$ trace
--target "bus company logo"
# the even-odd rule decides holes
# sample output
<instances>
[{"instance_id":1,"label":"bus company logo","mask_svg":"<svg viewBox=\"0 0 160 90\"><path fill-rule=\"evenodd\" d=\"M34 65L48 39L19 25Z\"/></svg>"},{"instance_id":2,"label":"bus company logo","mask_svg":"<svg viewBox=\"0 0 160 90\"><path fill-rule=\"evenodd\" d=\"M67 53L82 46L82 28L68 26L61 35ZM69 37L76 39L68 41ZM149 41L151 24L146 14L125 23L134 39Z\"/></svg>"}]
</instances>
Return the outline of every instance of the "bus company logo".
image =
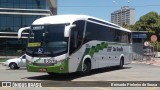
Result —
<instances>
[{"instance_id":1,"label":"bus company logo","mask_svg":"<svg viewBox=\"0 0 160 90\"><path fill-rule=\"evenodd\" d=\"M2 82L2 87L12 87L12 86L11 82Z\"/></svg>"},{"instance_id":2,"label":"bus company logo","mask_svg":"<svg viewBox=\"0 0 160 90\"><path fill-rule=\"evenodd\" d=\"M38 54L42 54L43 50L43 48L38 48Z\"/></svg>"}]
</instances>

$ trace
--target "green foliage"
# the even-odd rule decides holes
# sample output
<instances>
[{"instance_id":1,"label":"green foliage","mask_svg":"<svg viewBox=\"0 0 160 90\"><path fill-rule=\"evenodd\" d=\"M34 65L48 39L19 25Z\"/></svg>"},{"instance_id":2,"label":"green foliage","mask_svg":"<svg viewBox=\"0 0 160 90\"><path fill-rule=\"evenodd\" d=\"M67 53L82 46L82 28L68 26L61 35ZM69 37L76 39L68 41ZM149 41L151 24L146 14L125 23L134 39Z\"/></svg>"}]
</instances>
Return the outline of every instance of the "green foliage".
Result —
<instances>
[{"instance_id":1,"label":"green foliage","mask_svg":"<svg viewBox=\"0 0 160 90\"><path fill-rule=\"evenodd\" d=\"M135 31L134 26L134 25L123 24L125 25L121 26L130 30Z\"/></svg>"},{"instance_id":2,"label":"green foliage","mask_svg":"<svg viewBox=\"0 0 160 90\"><path fill-rule=\"evenodd\" d=\"M155 51L160 52L160 42L156 42L154 48L155 46Z\"/></svg>"},{"instance_id":3,"label":"green foliage","mask_svg":"<svg viewBox=\"0 0 160 90\"><path fill-rule=\"evenodd\" d=\"M160 35L160 15L159 17L158 13L154 12L150 12L140 18L140 20L136 22L134 26L135 26L135 29L143 31L148 31L149 33L149 37L154 34L158 36Z\"/></svg>"},{"instance_id":4,"label":"green foliage","mask_svg":"<svg viewBox=\"0 0 160 90\"><path fill-rule=\"evenodd\" d=\"M160 39L160 15L157 14L159 13L154 12L150 12L140 17L140 19L135 23L136 24L131 26L127 25L124 25L124 27L130 29L130 30L141 31L148 31L148 38L146 39L150 40L150 36L154 34L157 35L159 41L160 41L159 37Z\"/></svg>"}]
</instances>

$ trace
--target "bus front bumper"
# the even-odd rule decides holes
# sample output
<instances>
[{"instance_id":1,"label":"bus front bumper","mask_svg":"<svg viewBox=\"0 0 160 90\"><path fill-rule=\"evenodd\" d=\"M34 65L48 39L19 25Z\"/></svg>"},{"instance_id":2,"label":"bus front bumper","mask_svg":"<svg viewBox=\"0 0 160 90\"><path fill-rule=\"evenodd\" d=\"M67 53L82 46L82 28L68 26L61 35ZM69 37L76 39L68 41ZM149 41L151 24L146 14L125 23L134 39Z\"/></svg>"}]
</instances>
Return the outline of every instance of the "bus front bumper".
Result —
<instances>
[{"instance_id":1,"label":"bus front bumper","mask_svg":"<svg viewBox=\"0 0 160 90\"><path fill-rule=\"evenodd\" d=\"M68 73L69 72L68 67L68 60L65 60L62 64L58 64L53 66L38 66L27 63L27 71L32 72L48 72L61 73Z\"/></svg>"}]
</instances>

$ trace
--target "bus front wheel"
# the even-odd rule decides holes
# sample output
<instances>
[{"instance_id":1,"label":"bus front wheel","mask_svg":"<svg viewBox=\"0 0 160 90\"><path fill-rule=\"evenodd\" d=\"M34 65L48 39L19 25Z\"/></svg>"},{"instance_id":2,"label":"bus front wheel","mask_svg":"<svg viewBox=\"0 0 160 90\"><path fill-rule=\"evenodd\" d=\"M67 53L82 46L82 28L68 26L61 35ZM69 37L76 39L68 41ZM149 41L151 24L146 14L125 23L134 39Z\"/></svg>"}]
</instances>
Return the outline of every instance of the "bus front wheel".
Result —
<instances>
[{"instance_id":1,"label":"bus front wheel","mask_svg":"<svg viewBox=\"0 0 160 90\"><path fill-rule=\"evenodd\" d=\"M91 62L89 60L85 60L83 64L82 72L84 76L85 75L86 75L90 73L91 69Z\"/></svg>"},{"instance_id":2,"label":"bus front wheel","mask_svg":"<svg viewBox=\"0 0 160 90\"><path fill-rule=\"evenodd\" d=\"M58 74L53 72L48 72L47 71L48 75L52 76L56 76Z\"/></svg>"}]
</instances>

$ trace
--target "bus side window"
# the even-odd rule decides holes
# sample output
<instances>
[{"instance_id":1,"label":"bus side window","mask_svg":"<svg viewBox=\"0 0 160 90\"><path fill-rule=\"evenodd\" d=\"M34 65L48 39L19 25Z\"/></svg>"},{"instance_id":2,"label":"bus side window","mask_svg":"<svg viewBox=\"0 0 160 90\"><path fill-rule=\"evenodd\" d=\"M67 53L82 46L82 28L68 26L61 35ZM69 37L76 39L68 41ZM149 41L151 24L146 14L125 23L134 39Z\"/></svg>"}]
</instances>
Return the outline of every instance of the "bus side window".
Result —
<instances>
[{"instance_id":1,"label":"bus side window","mask_svg":"<svg viewBox=\"0 0 160 90\"><path fill-rule=\"evenodd\" d=\"M132 42L131 33L128 33L128 42L131 43Z\"/></svg>"},{"instance_id":2,"label":"bus side window","mask_svg":"<svg viewBox=\"0 0 160 90\"><path fill-rule=\"evenodd\" d=\"M78 31L73 31L73 44L74 48L77 48L78 44Z\"/></svg>"},{"instance_id":3,"label":"bus side window","mask_svg":"<svg viewBox=\"0 0 160 90\"><path fill-rule=\"evenodd\" d=\"M74 25L75 23L76 27L71 28L71 32L70 43L70 47L69 54L71 54L78 50L82 44L83 40L84 27L85 21L80 21L82 20L78 21L77 21L73 23Z\"/></svg>"},{"instance_id":4,"label":"bus side window","mask_svg":"<svg viewBox=\"0 0 160 90\"><path fill-rule=\"evenodd\" d=\"M71 30L70 44L70 54L74 52L78 47L79 42L78 44L79 35L78 37L78 31L77 31L74 29Z\"/></svg>"}]
</instances>

